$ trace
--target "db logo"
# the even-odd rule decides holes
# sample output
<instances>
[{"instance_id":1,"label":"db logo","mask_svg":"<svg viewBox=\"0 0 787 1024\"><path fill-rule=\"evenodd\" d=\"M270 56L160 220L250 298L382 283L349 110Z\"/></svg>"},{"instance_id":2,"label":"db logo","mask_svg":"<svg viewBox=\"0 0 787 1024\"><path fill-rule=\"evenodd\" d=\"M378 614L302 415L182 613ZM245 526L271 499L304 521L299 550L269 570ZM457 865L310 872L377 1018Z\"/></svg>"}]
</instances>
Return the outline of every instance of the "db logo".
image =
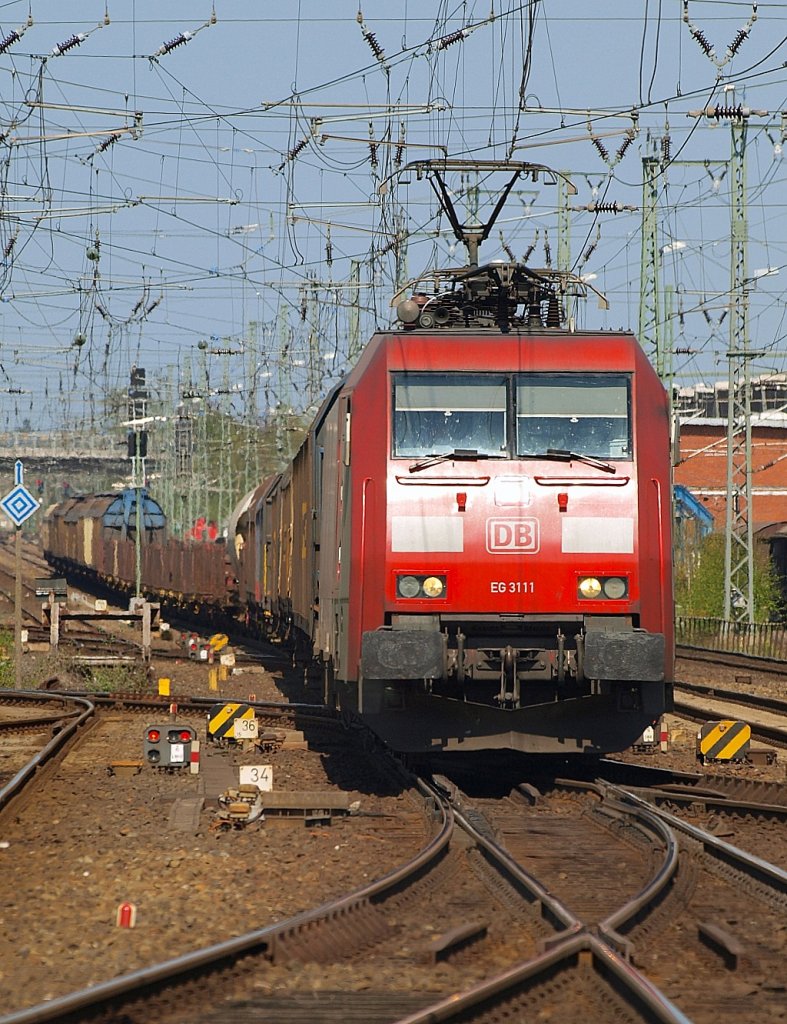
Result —
<instances>
[{"instance_id":1,"label":"db logo","mask_svg":"<svg viewBox=\"0 0 787 1024\"><path fill-rule=\"evenodd\" d=\"M528 518L519 519L488 519L486 526L486 540L488 553L507 554L537 553L539 549L539 524L536 519Z\"/></svg>"}]
</instances>

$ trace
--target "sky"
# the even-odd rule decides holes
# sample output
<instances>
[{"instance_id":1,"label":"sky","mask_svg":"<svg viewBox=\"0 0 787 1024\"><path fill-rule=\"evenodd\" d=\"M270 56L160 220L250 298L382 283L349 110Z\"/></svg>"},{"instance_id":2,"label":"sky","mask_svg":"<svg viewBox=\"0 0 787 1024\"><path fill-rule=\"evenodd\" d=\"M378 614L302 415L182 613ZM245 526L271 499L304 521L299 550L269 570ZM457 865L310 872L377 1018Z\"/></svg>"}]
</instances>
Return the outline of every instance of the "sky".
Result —
<instances>
[{"instance_id":1,"label":"sky","mask_svg":"<svg viewBox=\"0 0 787 1024\"><path fill-rule=\"evenodd\" d=\"M401 285L433 266L456 266L466 259L426 179L406 170L407 163L441 157L529 161L565 171L575 185L570 224L570 266L609 299L608 312L591 301L576 311L580 327L638 329L641 294L643 157L660 157L657 191L661 286L670 296L662 331L674 351L672 367L676 384L726 379L729 346L731 133L730 121L697 113L714 106L750 108L746 134L747 289L753 374L785 371L787 254L786 219L787 4L657 0L570 2L359 0L214 0L0 0L0 431L62 427L102 431L108 397L127 388L131 365L143 366L161 411L205 398L241 418L309 408L347 369L372 331L392 323L391 299ZM514 255L536 267L557 263L557 189L541 180L518 183L481 253L482 262ZM450 179L460 211L489 210L506 178L496 172Z\"/></svg>"}]
</instances>

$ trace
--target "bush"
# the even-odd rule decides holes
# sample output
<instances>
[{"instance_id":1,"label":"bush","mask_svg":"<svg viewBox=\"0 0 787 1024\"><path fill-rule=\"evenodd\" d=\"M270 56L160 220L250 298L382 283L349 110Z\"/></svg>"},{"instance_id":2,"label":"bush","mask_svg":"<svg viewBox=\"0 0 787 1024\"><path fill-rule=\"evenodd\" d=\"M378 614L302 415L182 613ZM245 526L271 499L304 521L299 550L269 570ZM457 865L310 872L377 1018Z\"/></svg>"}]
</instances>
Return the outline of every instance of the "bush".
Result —
<instances>
[{"instance_id":1,"label":"bush","mask_svg":"<svg viewBox=\"0 0 787 1024\"><path fill-rule=\"evenodd\" d=\"M720 533L714 533L704 538L694 558L676 567L675 590L676 612L688 616L722 618L724 614L725 558L725 536ZM754 548L754 617L757 622L772 621L781 618L782 612L780 583L771 560L768 545L757 541Z\"/></svg>"}]
</instances>

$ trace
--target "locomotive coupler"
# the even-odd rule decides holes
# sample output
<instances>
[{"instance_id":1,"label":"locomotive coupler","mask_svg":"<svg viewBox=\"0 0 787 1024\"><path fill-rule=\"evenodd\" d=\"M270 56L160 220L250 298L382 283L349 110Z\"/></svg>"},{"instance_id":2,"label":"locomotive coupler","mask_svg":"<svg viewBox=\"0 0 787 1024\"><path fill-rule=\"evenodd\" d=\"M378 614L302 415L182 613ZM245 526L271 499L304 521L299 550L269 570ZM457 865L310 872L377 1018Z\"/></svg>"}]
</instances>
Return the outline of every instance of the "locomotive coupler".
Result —
<instances>
[{"instance_id":1,"label":"locomotive coupler","mask_svg":"<svg viewBox=\"0 0 787 1024\"><path fill-rule=\"evenodd\" d=\"M456 648L456 663L457 679L460 684L463 684L465 680L465 670L464 651L465 635L460 629L457 633L456 638L457 647Z\"/></svg>"},{"instance_id":2,"label":"locomotive coupler","mask_svg":"<svg viewBox=\"0 0 787 1024\"><path fill-rule=\"evenodd\" d=\"M498 699L501 704L509 704L514 707L519 707L520 691L517 669L518 650L508 645L501 652L501 687Z\"/></svg>"}]
</instances>

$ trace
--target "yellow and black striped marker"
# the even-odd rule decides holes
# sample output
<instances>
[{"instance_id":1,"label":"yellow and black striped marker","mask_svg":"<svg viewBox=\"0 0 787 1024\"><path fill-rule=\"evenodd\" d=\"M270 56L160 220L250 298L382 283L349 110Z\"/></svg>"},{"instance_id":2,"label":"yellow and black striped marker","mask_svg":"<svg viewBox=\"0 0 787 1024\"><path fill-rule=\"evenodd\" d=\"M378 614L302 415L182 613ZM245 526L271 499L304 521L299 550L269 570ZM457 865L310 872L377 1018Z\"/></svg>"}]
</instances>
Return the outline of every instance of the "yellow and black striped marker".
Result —
<instances>
[{"instance_id":1,"label":"yellow and black striped marker","mask_svg":"<svg viewBox=\"0 0 787 1024\"><path fill-rule=\"evenodd\" d=\"M702 726L698 738L698 751L703 761L720 761L745 760L749 748L751 737L751 727L743 721L729 720L709 722Z\"/></svg>"},{"instance_id":2,"label":"yellow and black striped marker","mask_svg":"<svg viewBox=\"0 0 787 1024\"><path fill-rule=\"evenodd\" d=\"M209 738L215 741L235 740L235 722L241 720L254 720L256 716L255 710L247 704L233 702L214 705L209 712L207 730Z\"/></svg>"},{"instance_id":3,"label":"yellow and black striped marker","mask_svg":"<svg viewBox=\"0 0 787 1024\"><path fill-rule=\"evenodd\" d=\"M222 633L218 633L211 636L208 642L211 648L216 652L218 652L225 648L229 642L228 636Z\"/></svg>"}]
</instances>

